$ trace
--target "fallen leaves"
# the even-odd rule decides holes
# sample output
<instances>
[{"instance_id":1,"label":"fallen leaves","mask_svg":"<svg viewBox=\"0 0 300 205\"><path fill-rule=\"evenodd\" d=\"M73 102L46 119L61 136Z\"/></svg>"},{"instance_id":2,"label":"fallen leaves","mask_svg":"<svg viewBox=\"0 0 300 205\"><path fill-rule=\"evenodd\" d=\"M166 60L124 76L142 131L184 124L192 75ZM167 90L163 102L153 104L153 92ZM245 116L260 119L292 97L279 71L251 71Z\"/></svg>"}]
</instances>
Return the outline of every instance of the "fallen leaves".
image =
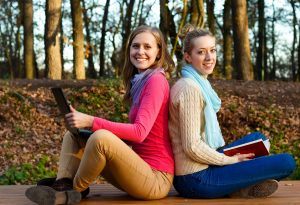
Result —
<instances>
[{"instance_id":1,"label":"fallen leaves","mask_svg":"<svg viewBox=\"0 0 300 205\"><path fill-rule=\"evenodd\" d=\"M294 83L278 82L270 83L258 82L228 81L216 80L212 83L217 89L222 101L222 107L218 115L223 135L227 142L240 138L242 136L254 131L260 131L270 138L273 145L274 151L279 152L283 149L296 153L295 158L299 159L300 153L296 152L300 146L300 84ZM43 82L35 80L30 86L25 86L19 82L15 82L16 86L10 87L6 85L0 87L0 175L7 169L12 166L27 163L37 164L45 155L51 159L49 165L54 172L57 168L58 159L63 135L66 130L64 125L64 121L60 115L55 102L48 87L43 87ZM119 81L86 81L87 85L82 85L77 82L60 82L59 86L63 86L68 98L77 110L97 116L103 117L111 120L125 122L128 118L128 108L122 101L122 97L125 92ZM51 82L47 80L44 86L51 86Z\"/></svg>"}]
</instances>

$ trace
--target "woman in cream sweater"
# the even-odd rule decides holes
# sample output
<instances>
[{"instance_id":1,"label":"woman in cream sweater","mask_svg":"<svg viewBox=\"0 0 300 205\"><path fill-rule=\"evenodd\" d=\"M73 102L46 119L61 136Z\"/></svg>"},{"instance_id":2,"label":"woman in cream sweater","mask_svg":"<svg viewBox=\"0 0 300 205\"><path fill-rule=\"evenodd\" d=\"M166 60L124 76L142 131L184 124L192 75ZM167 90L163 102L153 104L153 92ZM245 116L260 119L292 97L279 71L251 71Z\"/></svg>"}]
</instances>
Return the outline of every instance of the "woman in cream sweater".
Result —
<instances>
[{"instance_id":1,"label":"woman in cream sweater","mask_svg":"<svg viewBox=\"0 0 300 205\"><path fill-rule=\"evenodd\" d=\"M174 187L183 197L200 198L216 198L229 196L250 198L255 197L267 197L276 191L278 187L278 180L286 177L292 173L295 168L295 162L292 156L288 154L281 154L259 157L255 157L253 153L245 154L238 154L230 157L223 154L223 149L232 146L259 139L267 139L264 135L258 132L250 134L226 146L220 130L216 114L222 104L220 100L207 79L207 76L213 72L216 62L216 41L214 36L210 33L206 31L193 28L187 28L188 31L184 39L184 57L186 64L182 70L182 78L177 81L171 90L171 94L169 128L175 160L175 170Z\"/></svg>"}]
</instances>

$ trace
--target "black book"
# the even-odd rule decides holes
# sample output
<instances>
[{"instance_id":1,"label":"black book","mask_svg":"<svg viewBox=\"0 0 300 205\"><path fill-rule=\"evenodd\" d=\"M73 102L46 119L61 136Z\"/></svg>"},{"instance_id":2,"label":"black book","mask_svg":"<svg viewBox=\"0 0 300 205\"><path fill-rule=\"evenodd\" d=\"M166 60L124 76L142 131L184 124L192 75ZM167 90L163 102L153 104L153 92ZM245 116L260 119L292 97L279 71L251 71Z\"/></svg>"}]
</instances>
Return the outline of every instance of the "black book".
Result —
<instances>
[{"instance_id":1,"label":"black book","mask_svg":"<svg viewBox=\"0 0 300 205\"><path fill-rule=\"evenodd\" d=\"M65 115L71 112L69 104L64 93L63 92L62 88L58 87L52 87L51 90L53 94L60 111L62 115ZM89 130L88 130L73 128L67 127L67 128L73 135L78 136L88 137L93 133Z\"/></svg>"}]
</instances>

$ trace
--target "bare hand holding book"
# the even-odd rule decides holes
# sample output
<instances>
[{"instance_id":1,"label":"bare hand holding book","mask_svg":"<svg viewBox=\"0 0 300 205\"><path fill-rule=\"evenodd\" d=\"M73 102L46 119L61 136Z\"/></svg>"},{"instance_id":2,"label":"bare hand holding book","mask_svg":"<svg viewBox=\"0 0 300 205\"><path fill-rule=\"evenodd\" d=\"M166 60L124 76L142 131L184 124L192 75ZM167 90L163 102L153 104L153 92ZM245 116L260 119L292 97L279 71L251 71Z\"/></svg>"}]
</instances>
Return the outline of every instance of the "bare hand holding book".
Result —
<instances>
[{"instance_id":1,"label":"bare hand holding book","mask_svg":"<svg viewBox=\"0 0 300 205\"><path fill-rule=\"evenodd\" d=\"M235 146L228 148L227 148L223 150L225 155L230 156L232 156L238 154L243 154L254 153L256 158L257 157L262 156L269 155L270 145L270 143L268 139L266 140L259 139L254 141L253 141Z\"/></svg>"}]
</instances>

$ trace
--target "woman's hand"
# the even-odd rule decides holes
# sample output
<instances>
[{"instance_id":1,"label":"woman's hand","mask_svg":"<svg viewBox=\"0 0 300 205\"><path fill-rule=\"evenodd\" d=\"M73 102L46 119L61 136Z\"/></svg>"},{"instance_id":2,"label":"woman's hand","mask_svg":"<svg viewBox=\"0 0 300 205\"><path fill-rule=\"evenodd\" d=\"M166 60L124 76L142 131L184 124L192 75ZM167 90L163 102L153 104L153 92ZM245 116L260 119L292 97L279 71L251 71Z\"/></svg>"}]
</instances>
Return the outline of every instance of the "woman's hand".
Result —
<instances>
[{"instance_id":1,"label":"woman's hand","mask_svg":"<svg viewBox=\"0 0 300 205\"><path fill-rule=\"evenodd\" d=\"M255 154L253 153L243 154L239 154L239 153L235 155L232 157L236 157L239 163L240 162L249 160L255 156Z\"/></svg>"},{"instance_id":2,"label":"woman's hand","mask_svg":"<svg viewBox=\"0 0 300 205\"><path fill-rule=\"evenodd\" d=\"M88 128L92 127L92 122L93 124L94 117L77 111L70 105L70 108L71 112L65 115L65 120L67 124L67 126L74 128Z\"/></svg>"}]
</instances>

